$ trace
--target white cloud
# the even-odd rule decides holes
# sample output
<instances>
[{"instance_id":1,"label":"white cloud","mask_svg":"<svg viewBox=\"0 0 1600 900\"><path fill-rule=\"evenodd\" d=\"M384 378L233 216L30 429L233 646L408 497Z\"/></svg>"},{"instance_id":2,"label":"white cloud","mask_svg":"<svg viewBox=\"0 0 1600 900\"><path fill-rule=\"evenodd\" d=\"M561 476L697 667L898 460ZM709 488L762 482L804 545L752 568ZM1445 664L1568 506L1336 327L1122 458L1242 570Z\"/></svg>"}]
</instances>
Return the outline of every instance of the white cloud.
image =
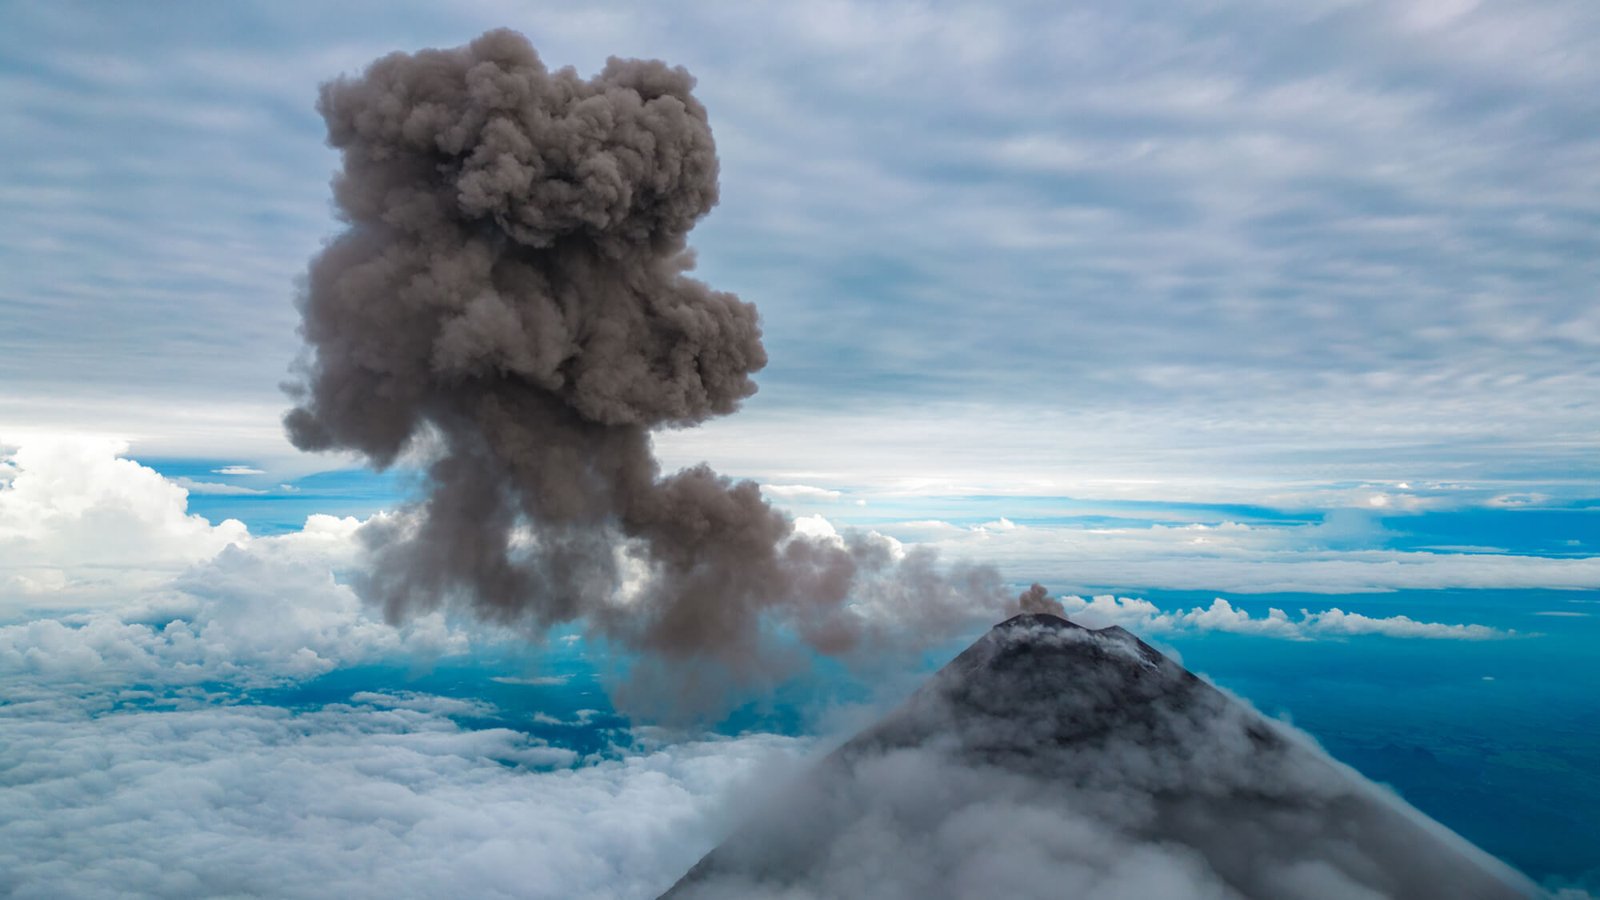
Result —
<instances>
[{"instance_id":1,"label":"white cloud","mask_svg":"<svg viewBox=\"0 0 1600 900\"><path fill-rule=\"evenodd\" d=\"M198 481L185 477L172 478L173 483L191 493L207 495L257 495L266 494L264 490L257 489L217 482Z\"/></svg>"},{"instance_id":2,"label":"white cloud","mask_svg":"<svg viewBox=\"0 0 1600 900\"><path fill-rule=\"evenodd\" d=\"M1350 397L1361 393L1356 383L1326 387L1329 397L1282 398L1261 375L1239 375L1238 395L1170 406L1160 397L1059 407L1017 396L1011 403L898 400L894 415L839 405L794 409L754 407L695 428L656 434L656 448L669 468L706 461L721 471L765 477L777 472L809 470L817 481L851 485L871 499L974 496L1045 496L1089 499L1257 505L1302 511L1356 506L1387 513L1484 507L1527 508L1585 498L1593 483L1590 462L1564 450L1588 440L1584 425L1575 422L1546 453L1549 471L1510 482L1500 474L1508 454L1522 455L1497 443L1501 431L1548 429L1563 416L1556 398L1499 396L1483 402L1505 406L1483 411L1484 434L1453 430L1441 417L1447 401L1399 394L1382 410L1383 420L1349 423ZM816 433L852 435L850 441L816 442ZM1192 383L1204 373L1188 371L1175 379ZM1291 417L1275 407L1280 402L1294 409ZM1452 477L1418 477L1418 470ZM1373 496L1383 496L1383 507L1371 506ZM1004 512L997 503L981 514Z\"/></svg>"},{"instance_id":3,"label":"white cloud","mask_svg":"<svg viewBox=\"0 0 1600 900\"><path fill-rule=\"evenodd\" d=\"M498 683L517 685L536 686L557 686L566 684L570 679L566 674L557 676L535 676L529 677L507 676L495 676L490 679Z\"/></svg>"},{"instance_id":4,"label":"white cloud","mask_svg":"<svg viewBox=\"0 0 1600 900\"><path fill-rule=\"evenodd\" d=\"M370 705L379 708L411 710L436 716L452 718L469 717L486 718L494 716L500 711L493 704L485 701L450 697L405 690L401 691L360 691L351 695L350 699L353 703Z\"/></svg>"},{"instance_id":5,"label":"white cloud","mask_svg":"<svg viewBox=\"0 0 1600 900\"><path fill-rule=\"evenodd\" d=\"M1302 610L1304 631L1314 634L1343 635L1377 634L1394 637L1481 640L1507 636L1512 633L1476 624L1449 624L1415 621L1404 615L1375 618L1334 608L1315 613Z\"/></svg>"},{"instance_id":6,"label":"white cloud","mask_svg":"<svg viewBox=\"0 0 1600 900\"><path fill-rule=\"evenodd\" d=\"M214 474L219 474L233 476L241 476L260 475L265 474L263 470L245 465L231 465L212 470Z\"/></svg>"},{"instance_id":7,"label":"white cloud","mask_svg":"<svg viewBox=\"0 0 1600 900\"><path fill-rule=\"evenodd\" d=\"M249 535L243 523L229 519L217 525L186 511L187 496L184 489L138 463L117 457L126 446L104 441L58 440L31 442L0 458L6 477L0 484L0 614L23 607L105 604L155 587L193 564L211 558L226 546L247 543Z\"/></svg>"},{"instance_id":8,"label":"white cloud","mask_svg":"<svg viewBox=\"0 0 1600 900\"><path fill-rule=\"evenodd\" d=\"M250 683L316 676L344 664L404 654L423 659L464 652L468 635L436 613L392 627L335 576L357 565L356 519L313 514L299 532L255 539L234 519L216 526L186 511L186 491L148 468L117 456L123 448L107 442L62 441L24 445L0 462L0 598L0 610L10 616L38 608L67 607L77 611L0 626L0 670L13 683L74 683L93 688L135 681L174 685L223 680Z\"/></svg>"},{"instance_id":9,"label":"white cloud","mask_svg":"<svg viewBox=\"0 0 1600 900\"><path fill-rule=\"evenodd\" d=\"M157 896L649 898L663 890L715 841L723 827L726 797L776 769L787 771L809 742L767 735L641 749L573 769L574 755L505 728L466 730L450 721L436 700L364 695L354 704L301 712L262 706L205 707L167 711L124 711L87 717L68 708L0 709L10 768L0 791L0 892L10 896Z\"/></svg>"},{"instance_id":10,"label":"white cloud","mask_svg":"<svg viewBox=\"0 0 1600 900\"><path fill-rule=\"evenodd\" d=\"M386 623L333 575L332 569L355 554L348 535L354 521L315 516L302 533L253 540L247 548L231 547L173 580L170 588L116 608L0 626L0 671L13 683L74 683L87 691L132 682L177 685L224 681L248 684L312 677L345 665L403 655L423 659L466 652L470 638L438 613L415 618L397 627Z\"/></svg>"},{"instance_id":11,"label":"white cloud","mask_svg":"<svg viewBox=\"0 0 1600 900\"><path fill-rule=\"evenodd\" d=\"M828 489L802 484L762 484L761 488L763 492L771 496L786 500L823 501L836 501L842 498L842 491Z\"/></svg>"},{"instance_id":12,"label":"white cloud","mask_svg":"<svg viewBox=\"0 0 1600 900\"><path fill-rule=\"evenodd\" d=\"M1305 640L1326 637L1380 635L1388 637L1463 640L1485 640L1515 636L1515 631L1505 631L1478 624L1451 624L1417 621L1406 616L1372 617L1335 608L1318 611L1301 610L1297 620L1279 608L1270 608L1264 617L1254 617L1223 598L1215 598L1209 606L1171 611L1162 610L1146 599L1099 595L1089 598L1070 596L1059 597L1069 618L1092 629L1117 624L1139 634L1157 635L1189 631L1203 632L1212 631Z\"/></svg>"},{"instance_id":13,"label":"white cloud","mask_svg":"<svg viewBox=\"0 0 1600 900\"><path fill-rule=\"evenodd\" d=\"M797 516L793 521L795 533L812 538L823 538L833 540L840 540L840 535L837 529L825 518L819 515Z\"/></svg>"},{"instance_id":14,"label":"white cloud","mask_svg":"<svg viewBox=\"0 0 1600 900\"><path fill-rule=\"evenodd\" d=\"M1356 511L1334 511L1319 524L1276 526L1248 525L1240 523L1132 524L1121 527L1030 525L964 527L935 519L878 526L911 542L938 550L945 559L994 562L1012 579L1041 581L1057 590L1138 589L1209 590L1242 593L1301 592L1327 594L1366 593L1410 589L1481 588L1600 589L1600 557L1548 557L1481 552L1430 552L1419 550L1374 549L1386 533Z\"/></svg>"}]
</instances>

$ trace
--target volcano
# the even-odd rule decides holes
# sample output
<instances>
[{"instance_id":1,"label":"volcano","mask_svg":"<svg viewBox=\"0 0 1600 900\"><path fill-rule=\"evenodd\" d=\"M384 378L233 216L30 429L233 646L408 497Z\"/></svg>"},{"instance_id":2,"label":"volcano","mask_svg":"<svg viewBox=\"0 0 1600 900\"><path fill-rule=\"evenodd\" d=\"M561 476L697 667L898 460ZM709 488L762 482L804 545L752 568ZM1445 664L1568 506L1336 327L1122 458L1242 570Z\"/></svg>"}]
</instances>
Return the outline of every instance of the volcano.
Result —
<instances>
[{"instance_id":1,"label":"volcano","mask_svg":"<svg viewBox=\"0 0 1600 900\"><path fill-rule=\"evenodd\" d=\"M1050 614L1024 614L999 624L932 677L903 706L843 745L772 798L662 896L664 900L723 900L727 898L1185 898L1442 898L1480 900L1537 896L1537 889L1518 874L1326 754L1306 737L1217 689L1118 626L1092 631Z\"/></svg>"}]
</instances>

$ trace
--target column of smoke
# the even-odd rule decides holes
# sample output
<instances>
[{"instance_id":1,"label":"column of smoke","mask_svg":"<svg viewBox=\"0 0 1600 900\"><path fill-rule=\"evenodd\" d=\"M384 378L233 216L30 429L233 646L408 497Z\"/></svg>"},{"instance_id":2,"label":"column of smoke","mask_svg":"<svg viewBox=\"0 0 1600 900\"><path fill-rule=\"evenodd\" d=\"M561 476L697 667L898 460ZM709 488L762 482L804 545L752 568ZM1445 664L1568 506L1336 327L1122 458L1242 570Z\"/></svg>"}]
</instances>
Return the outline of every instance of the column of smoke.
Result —
<instances>
[{"instance_id":1,"label":"column of smoke","mask_svg":"<svg viewBox=\"0 0 1600 900\"><path fill-rule=\"evenodd\" d=\"M407 452L430 458L425 498L364 528L369 570L357 588L394 618L453 603L489 620L539 629L570 620L669 662L710 660L745 675L760 667L766 630L786 627L826 654L857 652L891 630L944 628L959 611L1003 607L999 577L990 566L938 567L930 552L905 553L877 535L807 536L763 499L755 482L730 480L702 465L664 476L651 452L651 429L689 426L732 411L757 389L750 376L767 362L755 307L688 276L694 261L685 236L718 200L718 163L708 121L688 72L653 61L611 59L592 80L567 69L548 71L523 36L502 29L457 49L387 55L360 76L324 84L318 107L344 163L332 186L346 229L313 260L301 304L307 344L286 425L294 445L306 450L351 449L383 468Z\"/></svg>"}]
</instances>

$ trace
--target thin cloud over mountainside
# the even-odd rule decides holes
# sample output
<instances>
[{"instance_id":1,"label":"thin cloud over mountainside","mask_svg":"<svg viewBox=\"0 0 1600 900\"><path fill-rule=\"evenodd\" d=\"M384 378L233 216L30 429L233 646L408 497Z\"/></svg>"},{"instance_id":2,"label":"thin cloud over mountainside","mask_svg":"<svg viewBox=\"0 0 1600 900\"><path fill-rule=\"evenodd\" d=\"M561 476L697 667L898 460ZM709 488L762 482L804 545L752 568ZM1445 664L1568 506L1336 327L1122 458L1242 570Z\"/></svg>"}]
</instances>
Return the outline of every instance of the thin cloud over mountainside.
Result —
<instances>
[{"instance_id":1,"label":"thin cloud over mountainside","mask_svg":"<svg viewBox=\"0 0 1600 900\"><path fill-rule=\"evenodd\" d=\"M862 896L901 897L1056 896L1205 898L1250 897L1430 896L1510 900L1538 893L1525 879L1331 759L1294 730L1264 720L1117 626L1091 631L1046 612L1009 618L960 654L900 707L823 759L698 863L663 900Z\"/></svg>"}]
</instances>

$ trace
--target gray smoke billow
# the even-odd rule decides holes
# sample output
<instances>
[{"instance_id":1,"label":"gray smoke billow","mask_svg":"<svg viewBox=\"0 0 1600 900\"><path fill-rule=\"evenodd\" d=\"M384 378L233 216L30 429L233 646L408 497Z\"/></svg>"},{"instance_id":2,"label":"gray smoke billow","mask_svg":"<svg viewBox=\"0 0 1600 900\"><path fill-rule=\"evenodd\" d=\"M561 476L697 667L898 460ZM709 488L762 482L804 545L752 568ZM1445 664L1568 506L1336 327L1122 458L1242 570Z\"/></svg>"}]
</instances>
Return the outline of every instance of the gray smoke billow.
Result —
<instances>
[{"instance_id":1,"label":"gray smoke billow","mask_svg":"<svg viewBox=\"0 0 1600 900\"><path fill-rule=\"evenodd\" d=\"M537 628L579 619L603 635L670 660L711 660L739 671L757 667L764 628L784 625L824 652L842 653L861 645L877 626L862 610L906 613L922 627L937 627L963 609L1003 606L998 574L984 566L945 569L876 535L807 536L763 499L755 482L731 480L702 465L665 475L651 453L651 429L690 426L733 411L757 389L750 376L767 363L755 307L689 276L695 260L685 237L718 200L718 161L706 113L687 71L658 62L612 58L595 78L546 68L523 35L498 29L460 48L386 55L359 76L324 84L318 107L344 163L332 187L346 228L313 260L300 305L306 343L286 424L292 443L304 450L349 449L384 468L408 452L429 458L425 497L398 514L376 519L363 530L371 564L358 589L397 618L452 602L491 620Z\"/></svg>"}]
</instances>

